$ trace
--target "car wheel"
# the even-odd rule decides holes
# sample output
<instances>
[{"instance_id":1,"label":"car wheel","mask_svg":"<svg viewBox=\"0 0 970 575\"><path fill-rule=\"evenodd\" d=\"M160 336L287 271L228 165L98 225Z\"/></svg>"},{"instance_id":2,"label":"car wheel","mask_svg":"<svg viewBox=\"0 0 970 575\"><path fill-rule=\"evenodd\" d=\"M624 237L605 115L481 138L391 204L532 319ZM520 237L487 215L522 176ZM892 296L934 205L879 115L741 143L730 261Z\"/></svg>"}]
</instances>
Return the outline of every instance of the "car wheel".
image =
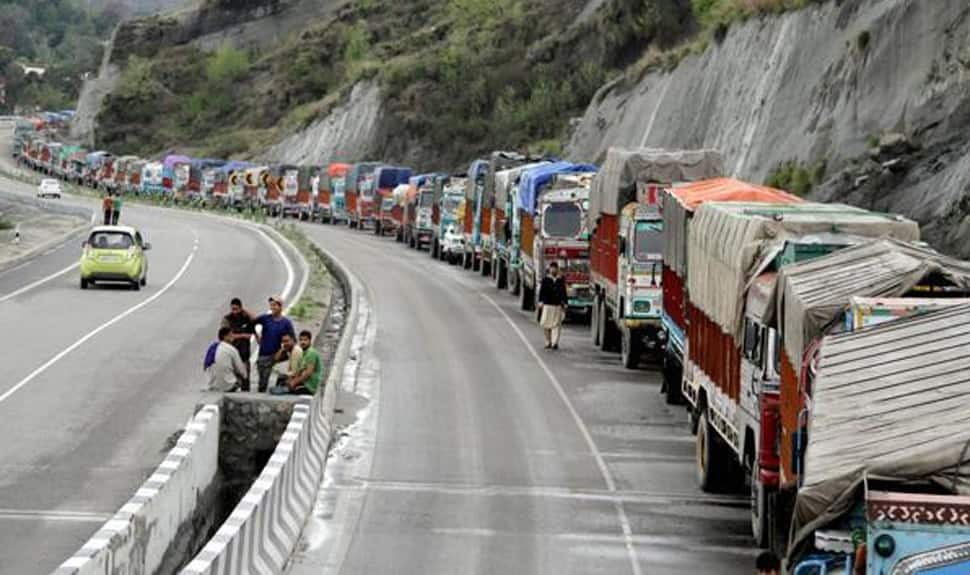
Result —
<instances>
[{"instance_id":1,"label":"car wheel","mask_svg":"<svg viewBox=\"0 0 970 575\"><path fill-rule=\"evenodd\" d=\"M147 271L146 274L142 276L142 277L139 283L142 287L147 286Z\"/></svg>"},{"instance_id":2,"label":"car wheel","mask_svg":"<svg viewBox=\"0 0 970 575\"><path fill-rule=\"evenodd\" d=\"M85 279L86 278L81 278L80 281L80 287L83 291L84 290L88 289L89 285L89 280Z\"/></svg>"},{"instance_id":3,"label":"car wheel","mask_svg":"<svg viewBox=\"0 0 970 575\"><path fill-rule=\"evenodd\" d=\"M139 291L141 288L141 281L139 280L135 280L137 281L132 282L132 289L135 291Z\"/></svg>"}]
</instances>

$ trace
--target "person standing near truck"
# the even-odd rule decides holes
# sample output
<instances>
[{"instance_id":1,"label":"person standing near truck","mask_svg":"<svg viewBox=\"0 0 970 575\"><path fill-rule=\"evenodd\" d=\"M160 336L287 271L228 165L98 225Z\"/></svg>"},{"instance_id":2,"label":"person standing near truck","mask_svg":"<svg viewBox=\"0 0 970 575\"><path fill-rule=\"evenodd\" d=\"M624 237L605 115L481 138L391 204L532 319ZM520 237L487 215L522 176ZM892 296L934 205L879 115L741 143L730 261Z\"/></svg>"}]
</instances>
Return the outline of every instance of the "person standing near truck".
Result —
<instances>
[{"instance_id":1,"label":"person standing near truck","mask_svg":"<svg viewBox=\"0 0 970 575\"><path fill-rule=\"evenodd\" d=\"M122 206L123 202L122 198L119 193L112 201L112 212L111 225L118 225L120 217L120 213Z\"/></svg>"},{"instance_id":2,"label":"person standing near truck","mask_svg":"<svg viewBox=\"0 0 970 575\"><path fill-rule=\"evenodd\" d=\"M559 271L558 262L552 262L548 267L547 275L542 281L539 294L540 318L540 324L544 332L545 342L545 349L558 349L561 332L561 327L564 320L568 300L565 282Z\"/></svg>"},{"instance_id":3,"label":"person standing near truck","mask_svg":"<svg viewBox=\"0 0 970 575\"><path fill-rule=\"evenodd\" d=\"M112 221L113 211L113 199L109 193L105 193L102 203L103 217L104 215L103 222L104 225L111 225Z\"/></svg>"}]
</instances>

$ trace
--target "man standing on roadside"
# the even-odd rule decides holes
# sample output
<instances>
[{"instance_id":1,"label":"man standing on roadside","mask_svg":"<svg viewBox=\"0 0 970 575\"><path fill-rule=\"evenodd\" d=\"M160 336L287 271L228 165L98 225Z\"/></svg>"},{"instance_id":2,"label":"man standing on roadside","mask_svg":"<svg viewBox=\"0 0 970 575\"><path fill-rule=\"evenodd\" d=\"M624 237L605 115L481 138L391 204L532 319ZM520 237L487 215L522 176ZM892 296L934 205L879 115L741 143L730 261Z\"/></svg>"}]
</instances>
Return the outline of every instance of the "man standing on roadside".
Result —
<instances>
[{"instance_id":1,"label":"man standing on roadside","mask_svg":"<svg viewBox=\"0 0 970 575\"><path fill-rule=\"evenodd\" d=\"M319 389L322 373L322 360L318 351L312 347L312 334L306 330L302 330L299 336L299 347L303 350L298 370L295 376L290 378L287 383L291 394L298 395L315 395Z\"/></svg>"},{"instance_id":2,"label":"man standing on roadside","mask_svg":"<svg viewBox=\"0 0 970 575\"><path fill-rule=\"evenodd\" d=\"M113 199L112 204L112 225L118 225L120 217L120 212L122 207L123 201L120 194Z\"/></svg>"},{"instance_id":3,"label":"man standing on roadside","mask_svg":"<svg viewBox=\"0 0 970 575\"><path fill-rule=\"evenodd\" d=\"M104 216L103 223L105 225L111 225L112 221L113 211L113 201L111 195L107 193L105 193L102 203L102 208Z\"/></svg>"},{"instance_id":4,"label":"man standing on roadside","mask_svg":"<svg viewBox=\"0 0 970 575\"><path fill-rule=\"evenodd\" d=\"M277 296L269 297L270 313L258 316L252 321L263 328L259 340L259 356L257 360L257 368L259 377L258 392L266 393L271 373L275 362L275 356L282 346L282 337L284 333L295 339L295 331L292 322L282 314L283 306L283 299Z\"/></svg>"},{"instance_id":5,"label":"man standing on roadside","mask_svg":"<svg viewBox=\"0 0 970 575\"><path fill-rule=\"evenodd\" d=\"M246 368L246 376L240 384L241 391L248 392L250 388L250 379L249 374L251 351L251 339L255 334L254 323L250 313L244 309L240 298L236 297L230 301L230 313L223 317L222 326L230 328L232 332L231 343L237 350Z\"/></svg>"},{"instance_id":6,"label":"man standing on roadside","mask_svg":"<svg viewBox=\"0 0 970 575\"><path fill-rule=\"evenodd\" d=\"M566 288L564 279L560 276L558 262L552 262L548 267L548 274L542 281L539 294L540 318L540 324L544 331L545 343L545 349L558 349L561 332L561 326L565 317L565 312L568 302Z\"/></svg>"},{"instance_id":7,"label":"man standing on roadside","mask_svg":"<svg viewBox=\"0 0 970 575\"><path fill-rule=\"evenodd\" d=\"M220 327L218 334L219 342L216 348L214 362L208 369L209 381L209 390L214 391L229 392L236 391L243 380L248 376L246 368L236 348L231 344L232 338L232 330L227 327Z\"/></svg>"}]
</instances>

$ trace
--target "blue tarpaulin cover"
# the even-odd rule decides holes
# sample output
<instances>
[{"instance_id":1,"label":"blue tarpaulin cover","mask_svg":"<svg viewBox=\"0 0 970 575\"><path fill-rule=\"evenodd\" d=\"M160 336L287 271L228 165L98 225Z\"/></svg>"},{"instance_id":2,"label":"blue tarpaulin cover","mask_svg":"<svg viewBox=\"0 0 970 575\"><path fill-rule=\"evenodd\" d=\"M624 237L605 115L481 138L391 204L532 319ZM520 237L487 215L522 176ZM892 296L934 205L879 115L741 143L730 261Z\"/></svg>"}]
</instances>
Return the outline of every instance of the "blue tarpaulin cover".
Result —
<instances>
[{"instance_id":1,"label":"blue tarpaulin cover","mask_svg":"<svg viewBox=\"0 0 970 575\"><path fill-rule=\"evenodd\" d=\"M524 172L521 176L516 199L518 207L530 215L534 215L539 193L543 187L549 184L556 175L567 173L596 172L598 167L588 164L575 164L568 162L556 162L536 167Z\"/></svg>"},{"instance_id":2,"label":"blue tarpaulin cover","mask_svg":"<svg viewBox=\"0 0 970 575\"><path fill-rule=\"evenodd\" d=\"M390 166L382 166L375 171L375 175L376 187L380 189L391 189L402 183L407 183L413 174L410 168Z\"/></svg>"}]
</instances>

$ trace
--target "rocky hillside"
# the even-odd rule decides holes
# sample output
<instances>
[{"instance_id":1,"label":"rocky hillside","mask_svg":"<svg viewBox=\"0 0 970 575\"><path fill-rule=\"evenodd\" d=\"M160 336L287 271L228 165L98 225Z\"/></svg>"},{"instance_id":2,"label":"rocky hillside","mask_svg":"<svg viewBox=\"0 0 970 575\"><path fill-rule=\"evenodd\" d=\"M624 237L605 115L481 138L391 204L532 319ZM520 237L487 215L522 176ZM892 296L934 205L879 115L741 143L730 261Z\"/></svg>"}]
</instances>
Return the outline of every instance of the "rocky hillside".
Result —
<instances>
[{"instance_id":1,"label":"rocky hillside","mask_svg":"<svg viewBox=\"0 0 970 575\"><path fill-rule=\"evenodd\" d=\"M970 257L970 198L970 4L963 0L859 0L821 3L803 10L734 25L699 54L686 56L675 65L642 69L601 89L574 132L567 149L571 157L587 160L601 158L609 146L714 147L723 151L732 174L755 181L766 181L823 199L845 201L870 208L905 213L922 222L926 239L950 252Z\"/></svg>"}]
</instances>

